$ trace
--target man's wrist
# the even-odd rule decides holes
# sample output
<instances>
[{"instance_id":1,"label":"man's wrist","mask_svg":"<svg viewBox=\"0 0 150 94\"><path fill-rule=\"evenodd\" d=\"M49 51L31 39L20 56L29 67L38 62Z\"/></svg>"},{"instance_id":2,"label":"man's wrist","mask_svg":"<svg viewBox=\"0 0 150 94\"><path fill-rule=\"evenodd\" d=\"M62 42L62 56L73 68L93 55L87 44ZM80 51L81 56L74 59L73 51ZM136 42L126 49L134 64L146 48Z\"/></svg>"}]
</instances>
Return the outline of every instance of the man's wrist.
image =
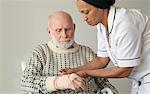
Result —
<instances>
[{"instance_id":1,"label":"man's wrist","mask_svg":"<svg viewBox=\"0 0 150 94\"><path fill-rule=\"evenodd\" d=\"M54 82L56 78L56 76L52 76L54 77L49 77L47 78L45 83L46 85L46 87L49 92L56 91L57 89L55 87Z\"/></svg>"}]
</instances>

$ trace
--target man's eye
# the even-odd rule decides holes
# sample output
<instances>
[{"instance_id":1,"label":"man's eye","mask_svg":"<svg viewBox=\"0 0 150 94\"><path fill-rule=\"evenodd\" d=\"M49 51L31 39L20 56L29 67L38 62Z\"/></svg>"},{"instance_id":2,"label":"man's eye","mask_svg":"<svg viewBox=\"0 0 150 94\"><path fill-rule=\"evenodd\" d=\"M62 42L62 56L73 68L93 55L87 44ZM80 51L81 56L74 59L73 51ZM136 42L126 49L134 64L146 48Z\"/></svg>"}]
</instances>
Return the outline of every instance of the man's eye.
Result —
<instances>
[{"instance_id":1,"label":"man's eye","mask_svg":"<svg viewBox=\"0 0 150 94\"><path fill-rule=\"evenodd\" d=\"M56 29L56 32L60 32L62 30L60 29Z\"/></svg>"},{"instance_id":2,"label":"man's eye","mask_svg":"<svg viewBox=\"0 0 150 94\"><path fill-rule=\"evenodd\" d=\"M71 29L70 28L66 28L65 31L70 31Z\"/></svg>"}]
</instances>

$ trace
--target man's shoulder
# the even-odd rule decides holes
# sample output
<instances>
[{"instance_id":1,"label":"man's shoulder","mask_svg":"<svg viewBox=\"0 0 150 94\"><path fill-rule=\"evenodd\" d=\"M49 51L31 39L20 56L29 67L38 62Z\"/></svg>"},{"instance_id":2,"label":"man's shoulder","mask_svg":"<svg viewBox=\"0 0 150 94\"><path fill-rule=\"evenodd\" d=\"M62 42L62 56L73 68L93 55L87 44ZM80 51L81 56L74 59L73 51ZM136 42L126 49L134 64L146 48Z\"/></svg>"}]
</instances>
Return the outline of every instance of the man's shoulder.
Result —
<instances>
[{"instance_id":1,"label":"man's shoulder","mask_svg":"<svg viewBox=\"0 0 150 94\"><path fill-rule=\"evenodd\" d=\"M87 48L91 48L85 44L76 43L80 46L78 47Z\"/></svg>"},{"instance_id":2,"label":"man's shoulder","mask_svg":"<svg viewBox=\"0 0 150 94\"><path fill-rule=\"evenodd\" d=\"M43 52L45 52L48 48L48 47L46 43L44 44L39 44L34 48L34 52L38 53Z\"/></svg>"},{"instance_id":3,"label":"man's shoulder","mask_svg":"<svg viewBox=\"0 0 150 94\"><path fill-rule=\"evenodd\" d=\"M80 48L81 49L85 49L93 51L90 47L84 44L78 44Z\"/></svg>"}]
</instances>

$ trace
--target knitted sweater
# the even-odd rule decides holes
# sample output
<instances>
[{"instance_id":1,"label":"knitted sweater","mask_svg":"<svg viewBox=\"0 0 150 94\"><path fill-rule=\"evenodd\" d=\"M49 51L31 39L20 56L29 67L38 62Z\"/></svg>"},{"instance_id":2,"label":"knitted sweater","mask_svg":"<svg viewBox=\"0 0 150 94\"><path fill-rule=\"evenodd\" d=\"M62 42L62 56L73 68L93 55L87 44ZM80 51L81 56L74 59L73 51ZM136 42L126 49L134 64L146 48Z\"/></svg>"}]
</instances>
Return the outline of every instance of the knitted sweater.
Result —
<instances>
[{"instance_id":1,"label":"knitted sweater","mask_svg":"<svg viewBox=\"0 0 150 94\"><path fill-rule=\"evenodd\" d=\"M111 85L108 80L104 78L88 77L86 80L87 91L81 91L71 90L69 89L65 90L49 91L46 86L46 79L48 79L48 77L58 76L60 74L59 71L60 69L65 68L72 68L77 67L83 65L87 63L91 60L96 57L96 54L88 47L74 43L73 47L69 49L61 49L53 47L51 44L42 44L35 48L29 61L28 63L27 61L26 67L23 73L21 81L21 87L23 94L26 94L30 92L33 94L101 94L100 92L103 88L107 87L111 89L114 93L115 94L117 94L117 91L114 86Z\"/></svg>"}]
</instances>

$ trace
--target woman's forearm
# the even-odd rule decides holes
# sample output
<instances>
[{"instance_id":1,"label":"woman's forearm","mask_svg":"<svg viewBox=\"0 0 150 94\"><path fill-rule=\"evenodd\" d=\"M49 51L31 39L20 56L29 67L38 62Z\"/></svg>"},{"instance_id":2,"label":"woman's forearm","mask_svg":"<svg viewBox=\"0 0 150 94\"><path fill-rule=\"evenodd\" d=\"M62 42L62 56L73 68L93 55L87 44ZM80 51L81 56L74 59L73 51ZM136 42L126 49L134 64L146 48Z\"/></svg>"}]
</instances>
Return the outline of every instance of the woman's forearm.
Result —
<instances>
[{"instance_id":1,"label":"woman's forearm","mask_svg":"<svg viewBox=\"0 0 150 94\"><path fill-rule=\"evenodd\" d=\"M104 68L108 65L109 61L109 59L110 58L106 57L101 58L103 57L97 57L95 58L90 62L82 66L75 68L76 71L87 70L99 69Z\"/></svg>"},{"instance_id":2,"label":"woman's forearm","mask_svg":"<svg viewBox=\"0 0 150 94\"><path fill-rule=\"evenodd\" d=\"M112 67L110 68L100 69L92 70L88 70L86 71L87 75L92 76L98 77L111 78L124 78L129 76L132 70L132 67Z\"/></svg>"}]
</instances>

